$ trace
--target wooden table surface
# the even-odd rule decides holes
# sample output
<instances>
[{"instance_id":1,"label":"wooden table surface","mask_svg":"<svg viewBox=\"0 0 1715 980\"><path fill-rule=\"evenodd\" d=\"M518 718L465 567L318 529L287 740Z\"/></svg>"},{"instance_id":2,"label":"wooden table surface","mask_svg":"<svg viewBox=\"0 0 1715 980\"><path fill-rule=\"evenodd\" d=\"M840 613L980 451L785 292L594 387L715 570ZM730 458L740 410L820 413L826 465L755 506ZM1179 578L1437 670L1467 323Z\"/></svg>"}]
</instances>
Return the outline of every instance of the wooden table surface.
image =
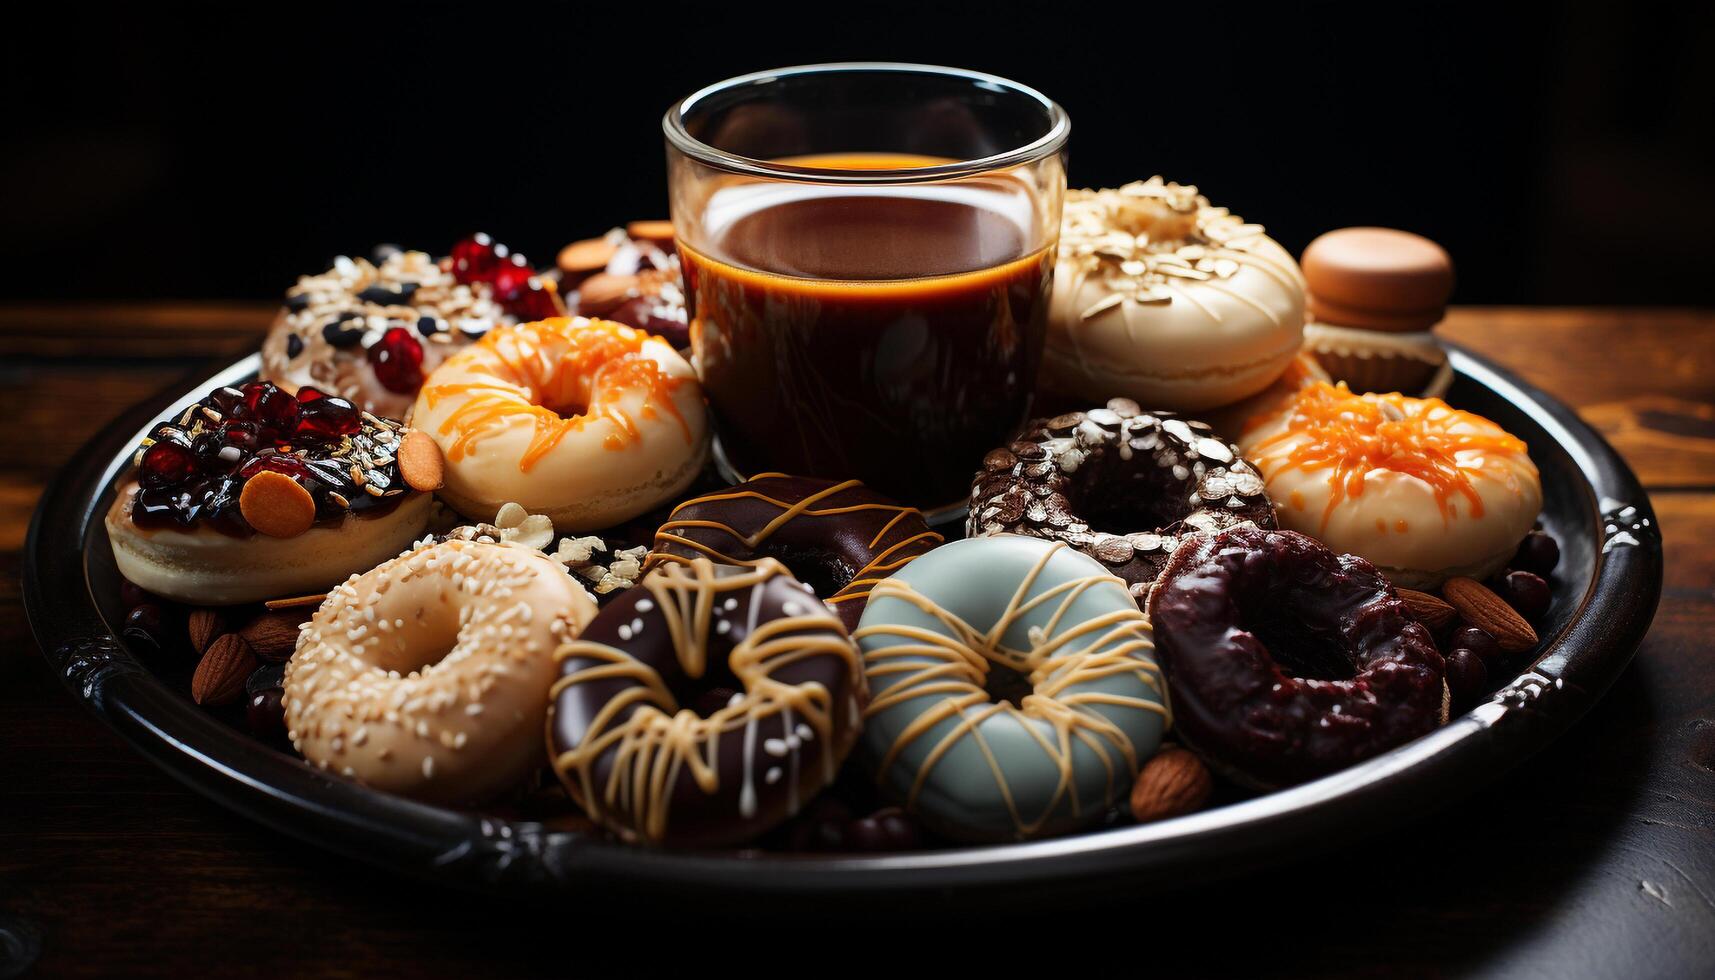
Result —
<instances>
[{"instance_id":1,"label":"wooden table surface","mask_svg":"<svg viewBox=\"0 0 1715 980\"><path fill-rule=\"evenodd\" d=\"M1234 970L1339 975L1715 976L1715 512L1715 311L1462 308L1451 316L1443 335L1493 357L1573 405L1621 450L1650 490L1665 535L1667 570L1662 606L1635 662L1585 721L1513 775L1406 825L1385 829L1359 850L1187 891L1169 900L1090 910L1037 910L1021 895L1019 921L966 921L952 905L914 941L1003 956L1050 944L1067 965L1118 948L1137 976ZM594 956L651 952L651 963L695 970L721 962L765 965L771 930L722 921L742 909L712 910L706 922L650 920L649 908L528 907L452 894L335 858L241 819L168 780L75 704L41 662L24 615L18 585L26 527L44 484L84 441L124 408L253 348L271 313L267 308L191 304L0 307L0 664L0 937L0 979L25 960L43 973L488 974L587 970ZM820 943L821 963L901 963L879 934L844 921L791 929ZM640 926L655 930L653 945L629 946L609 935Z\"/></svg>"}]
</instances>

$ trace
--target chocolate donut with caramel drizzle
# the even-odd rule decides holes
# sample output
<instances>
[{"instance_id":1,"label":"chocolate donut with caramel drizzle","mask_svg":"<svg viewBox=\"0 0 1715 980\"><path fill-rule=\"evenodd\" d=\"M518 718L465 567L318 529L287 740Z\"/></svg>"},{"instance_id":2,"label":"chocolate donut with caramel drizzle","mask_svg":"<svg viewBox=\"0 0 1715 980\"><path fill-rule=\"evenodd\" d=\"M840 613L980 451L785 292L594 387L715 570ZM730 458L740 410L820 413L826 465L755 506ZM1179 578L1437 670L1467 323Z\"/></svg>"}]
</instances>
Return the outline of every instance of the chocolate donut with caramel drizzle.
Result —
<instances>
[{"instance_id":1,"label":"chocolate donut with caramel drizzle","mask_svg":"<svg viewBox=\"0 0 1715 980\"><path fill-rule=\"evenodd\" d=\"M1150 624L1119 578L1063 543L1010 534L963 540L938 549L875 587L857 633L872 699L866 711L862 750L883 791L945 836L971 841L1001 841L1046 836L1090 825L1126 796L1141 765L1154 753L1170 720L1164 688L1154 657Z\"/></svg>"},{"instance_id":2,"label":"chocolate donut with caramel drizzle","mask_svg":"<svg viewBox=\"0 0 1715 980\"><path fill-rule=\"evenodd\" d=\"M768 472L737 485L678 504L657 532L644 570L703 557L723 564L756 565L768 557L782 562L832 606L848 629L855 629L874 584L942 543L943 537L929 528L920 511L896 503L853 480L840 482Z\"/></svg>"},{"instance_id":3,"label":"chocolate donut with caramel drizzle","mask_svg":"<svg viewBox=\"0 0 1715 980\"><path fill-rule=\"evenodd\" d=\"M602 611L575 640L554 653L561 674L550 695L548 734L554 769L589 816L626 840L677 846L713 846L745 842L785 820L832 781L859 733L863 680L856 647L837 617L779 563L765 557L749 568L721 565L702 558L658 568Z\"/></svg>"}]
</instances>

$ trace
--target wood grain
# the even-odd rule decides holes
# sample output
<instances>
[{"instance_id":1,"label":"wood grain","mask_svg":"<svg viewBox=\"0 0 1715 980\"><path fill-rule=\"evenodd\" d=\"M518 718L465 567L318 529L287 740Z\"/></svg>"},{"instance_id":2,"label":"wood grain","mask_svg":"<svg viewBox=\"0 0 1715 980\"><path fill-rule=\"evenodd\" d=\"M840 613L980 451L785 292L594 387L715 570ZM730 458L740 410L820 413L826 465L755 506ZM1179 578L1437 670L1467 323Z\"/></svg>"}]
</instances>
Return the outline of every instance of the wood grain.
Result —
<instances>
[{"instance_id":1,"label":"wood grain","mask_svg":"<svg viewBox=\"0 0 1715 980\"><path fill-rule=\"evenodd\" d=\"M1340 859L1300 864L1148 904L1052 909L1078 947L1050 954L1092 961L1117 944L1131 974L1709 976L1715 963L1715 660L1708 652L1715 616L1715 313L1690 310L1456 310L1445 333L1572 403L1610 434L1650 486L1666 540L1667 580L1662 607L1634 665L1583 723L1512 777L1408 825L1385 829ZM962 960L1012 959L1060 934L1044 925L974 920L950 904L933 920L883 935L849 920L780 926L745 919L743 902L671 924L620 896L591 908L482 900L384 876L263 829L172 783L76 707L43 666L28 632L17 587L24 528L44 481L99 427L132 402L248 349L272 313L261 307L185 306L0 308L0 543L0 929L34 937L41 974L481 975L712 969L733 955L777 955L814 973L838 961L881 971L898 960L882 941L955 949ZM617 937L642 928L655 940L639 947Z\"/></svg>"}]
</instances>

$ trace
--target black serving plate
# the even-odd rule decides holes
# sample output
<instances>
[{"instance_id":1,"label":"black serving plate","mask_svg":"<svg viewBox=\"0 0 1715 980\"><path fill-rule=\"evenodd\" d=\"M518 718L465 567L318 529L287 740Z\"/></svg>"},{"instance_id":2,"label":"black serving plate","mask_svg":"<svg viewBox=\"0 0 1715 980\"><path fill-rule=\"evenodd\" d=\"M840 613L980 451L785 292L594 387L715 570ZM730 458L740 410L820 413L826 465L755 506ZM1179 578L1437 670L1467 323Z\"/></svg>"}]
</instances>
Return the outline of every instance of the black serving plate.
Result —
<instances>
[{"instance_id":1,"label":"black serving plate","mask_svg":"<svg viewBox=\"0 0 1715 980\"><path fill-rule=\"evenodd\" d=\"M1386 754L1318 781L1159 823L1118 827L1045 841L864 856L795 855L753 851L671 852L626 846L565 831L420 804L333 777L232 729L191 703L182 685L164 684L119 638L118 578L101 520L141 430L196 398L158 399L112 424L81 451L45 494L30 527L24 576L25 605L39 646L72 693L151 761L200 792L270 827L375 865L459 886L512 892L542 890L599 895L614 889L678 897L707 897L713 891L773 898L943 894L1000 897L1018 885L1075 894L1121 884L1131 895L1162 890L1303 854L1429 811L1516 765L1570 727L1619 676L1648 628L1661 591L1662 542L1646 493L1617 453L1568 408L1476 355L1455 350L1451 403L1489 417L1527 441L1545 485L1544 525L1561 542L1562 556L1538 661L1487 701L1439 730ZM196 386L195 393L248 379L257 367L253 356Z\"/></svg>"}]
</instances>

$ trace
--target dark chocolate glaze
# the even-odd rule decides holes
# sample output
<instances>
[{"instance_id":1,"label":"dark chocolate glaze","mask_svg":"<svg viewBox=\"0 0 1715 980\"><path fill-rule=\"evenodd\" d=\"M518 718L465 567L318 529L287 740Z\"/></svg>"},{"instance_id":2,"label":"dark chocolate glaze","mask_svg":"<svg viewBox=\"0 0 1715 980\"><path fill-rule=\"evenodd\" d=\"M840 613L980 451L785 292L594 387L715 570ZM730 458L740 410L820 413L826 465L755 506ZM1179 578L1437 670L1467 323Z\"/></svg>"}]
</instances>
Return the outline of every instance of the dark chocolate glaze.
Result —
<instances>
[{"instance_id":1,"label":"dark chocolate glaze","mask_svg":"<svg viewBox=\"0 0 1715 980\"><path fill-rule=\"evenodd\" d=\"M764 473L746 482L680 503L657 532L645 570L702 556L723 564L745 565L773 557L818 591L836 611L848 630L854 630L874 584L943 542L942 535L930 530L921 513L874 492L856 480L838 481Z\"/></svg>"},{"instance_id":2,"label":"dark chocolate glaze","mask_svg":"<svg viewBox=\"0 0 1715 980\"><path fill-rule=\"evenodd\" d=\"M1364 559L1335 553L1311 537L1295 532L1245 526L1189 538L1173 555L1149 602L1158 661L1167 679L1179 738L1237 780L1263 789L1296 784L1342 769L1428 732L1444 723L1446 706L1442 659L1425 627L1411 617L1389 581Z\"/></svg>"},{"instance_id":3,"label":"dark chocolate glaze","mask_svg":"<svg viewBox=\"0 0 1715 980\"><path fill-rule=\"evenodd\" d=\"M837 619L778 563L767 560L754 569L703 562L659 570L609 604L564 652L548 726L555 766L571 793L594 819L628 839L674 846L717 846L746 842L782 823L833 781L861 728L862 673L855 644ZM614 793L640 767L662 773L671 758L658 741L627 763L628 771L614 779L622 750L615 739L589 765L587 784L562 755L591 739L647 723L639 714L650 708L655 720L689 711L703 718L693 754L714 768L713 789L700 784L690 764L680 764L665 795L666 821L659 834L651 831L644 801ZM784 620L783 629L765 638L781 645L763 664L767 670L746 678L731 658L759 631ZM826 713L826 732L800 711L780 711L780 684L794 688ZM685 630L676 644L666 607L671 604L684 614ZM706 645L707 663L695 676L687 668L697 647ZM708 600L712 613L703 630L695 629L698 601ZM600 716L615 698L640 696L604 720ZM628 668L640 664L642 671L613 670L615 650ZM575 676L596 667L601 675L576 680Z\"/></svg>"},{"instance_id":4,"label":"dark chocolate glaze","mask_svg":"<svg viewBox=\"0 0 1715 980\"><path fill-rule=\"evenodd\" d=\"M1063 542L1099 561L1125 581L1140 604L1184 535L1197 531L1214 531L1248 522L1263 528L1276 528L1275 512L1259 473L1205 423L1184 419L1169 412L1144 412L1130 399L1115 398L1102 408L1031 420L1009 446L990 451L974 480L967 523L967 536L1013 532Z\"/></svg>"}]
</instances>

